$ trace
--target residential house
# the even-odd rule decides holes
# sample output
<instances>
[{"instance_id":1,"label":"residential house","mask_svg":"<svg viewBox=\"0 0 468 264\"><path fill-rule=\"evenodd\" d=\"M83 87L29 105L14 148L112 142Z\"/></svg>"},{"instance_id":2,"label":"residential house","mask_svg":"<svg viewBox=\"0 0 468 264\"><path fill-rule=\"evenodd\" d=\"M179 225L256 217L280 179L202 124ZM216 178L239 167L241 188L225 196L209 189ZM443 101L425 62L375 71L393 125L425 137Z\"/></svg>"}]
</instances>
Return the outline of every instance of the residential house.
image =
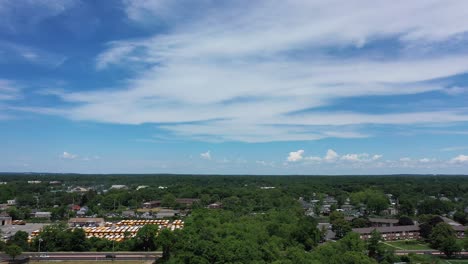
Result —
<instances>
[{"instance_id":1,"label":"residential house","mask_svg":"<svg viewBox=\"0 0 468 264\"><path fill-rule=\"evenodd\" d=\"M76 212L77 216L82 217L86 215L88 213L89 209L87 206L84 206L82 207Z\"/></svg>"}]
</instances>

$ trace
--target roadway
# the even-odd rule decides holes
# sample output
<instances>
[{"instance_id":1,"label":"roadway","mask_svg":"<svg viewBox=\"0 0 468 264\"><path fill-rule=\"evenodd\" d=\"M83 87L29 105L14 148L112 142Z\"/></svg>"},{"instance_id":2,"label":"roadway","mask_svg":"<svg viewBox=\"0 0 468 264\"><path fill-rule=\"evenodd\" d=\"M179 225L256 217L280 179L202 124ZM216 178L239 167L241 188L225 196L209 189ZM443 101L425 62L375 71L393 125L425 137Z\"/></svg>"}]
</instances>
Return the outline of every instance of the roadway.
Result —
<instances>
[{"instance_id":1,"label":"roadway","mask_svg":"<svg viewBox=\"0 0 468 264\"><path fill-rule=\"evenodd\" d=\"M154 251L152 252L40 252L42 253L34 252L24 252L21 256L17 257L17 259L29 257L32 260L39 260L58 261L73 260L77 261L82 260L96 260L94 261L103 260L111 260L112 258L108 256L115 256L113 260L153 260L162 256L162 252L158 251ZM9 256L3 253L0 256L0 260L4 260L9 259Z\"/></svg>"},{"instance_id":2,"label":"roadway","mask_svg":"<svg viewBox=\"0 0 468 264\"><path fill-rule=\"evenodd\" d=\"M444 253L441 252L437 250L396 250L394 251L396 255L407 255L411 253L418 254L425 254L439 256L444 256ZM459 256L468 257L468 251L464 251L457 254Z\"/></svg>"}]
</instances>

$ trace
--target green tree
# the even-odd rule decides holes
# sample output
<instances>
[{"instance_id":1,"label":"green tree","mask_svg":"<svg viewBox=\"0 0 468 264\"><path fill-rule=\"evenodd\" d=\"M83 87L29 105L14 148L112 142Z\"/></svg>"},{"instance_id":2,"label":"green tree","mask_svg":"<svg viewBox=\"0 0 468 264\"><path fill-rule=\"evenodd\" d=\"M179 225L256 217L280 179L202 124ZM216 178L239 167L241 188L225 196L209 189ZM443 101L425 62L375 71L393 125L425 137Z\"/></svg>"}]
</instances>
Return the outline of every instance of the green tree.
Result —
<instances>
[{"instance_id":1,"label":"green tree","mask_svg":"<svg viewBox=\"0 0 468 264\"><path fill-rule=\"evenodd\" d=\"M164 207L167 207L172 208L176 206L177 205L176 198L172 193L167 193L169 194L164 195L161 201L161 205Z\"/></svg>"},{"instance_id":2,"label":"green tree","mask_svg":"<svg viewBox=\"0 0 468 264\"><path fill-rule=\"evenodd\" d=\"M176 236L174 233L175 231L173 232L167 229L163 229L160 233L157 238L157 244L161 245L163 253L162 258L164 260L168 260L170 257L171 252L176 242Z\"/></svg>"},{"instance_id":3,"label":"green tree","mask_svg":"<svg viewBox=\"0 0 468 264\"><path fill-rule=\"evenodd\" d=\"M443 252L444 252L445 255L450 258L451 257L456 253L460 252L462 249L461 245L458 242L457 244L457 239L454 237L448 237L444 240L443 240L438 249Z\"/></svg>"},{"instance_id":4,"label":"green tree","mask_svg":"<svg viewBox=\"0 0 468 264\"><path fill-rule=\"evenodd\" d=\"M367 245L368 253L369 257L374 258L376 259L380 254L382 252L382 248L380 242L382 239L382 237L380 233L375 229L371 232L371 236L367 241Z\"/></svg>"},{"instance_id":5,"label":"green tree","mask_svg":"<svg viewBox=\"0 0 468 264\"><path fill-rule=\"evenodd\" d=\"M354 228L360 228L369 227L371 224L369 220L369 219L362 217L357 217L359 218L354 218L351 222L351 226Z\"/></svg>"},{"instance_id":6,"label":"green tree","mask_svg":"<svg viewBox=\"0 0 468 264\"><path fill-rule=\"evenodd\" d=\"M436 225L432 230L430 237L430 242L432 247L437 249L443 252L450 258L454 253L461 251L461 247L457 242L456 235L452 227L448 224L442 222Z\"/></svg>"},{"instance_id":7,"label":"green tree","mask_svg":"<svg viewBox=\"0 0 468 264\"><path fill-rule=\"evenodd\" d=\"M414 223L412 219L410 217L402 215L403 216L400 216L398 223L398 225L403 226L410 225L414 225Z\"/></svg>"},{"instance_id":8,"label":"green tree","mask_svg":"<svg viewBox=\"0 0 468 264\"><path fill-rule=\"evenodd\" d=\"M28 251L29 249L28 236L29 236L27 232L21 231L19 231L15 233L15 235L11 238L10 243L13 244L18 245L24 251Z\"/></svg>"},{"instance_id":9,"label":"green tree","mask_svg":"<svg viewBox=\"0 0 468 264\"><path fill-rule=\"evenodd\" d=\"M336 238L343 238L346 234L352 230L351 226L349 222L345 220L343 213L334 211L330 215L330 222L332 225L332 229L335 233Z\"/></svg>"},{"instance_id":10,"label":"green tree","mask_svg":"<svg viewBox=\"0 0 468 264\"><path fill-rule=\"evenodd\" d=\"M5 247L4 252L8 255L9 255L14 261L16 257L22 254L23 251L22 250L18 245L13 244Z\"/></svg>"},{"instance_id":11,"label":"green tree","mask_svg":"<svg viewBox=\"0 0 468 264\"><path fill-rule=\"evenodd\" d=\"M157 246L157 238L158 226L154 225L146 225L140 229L137 233L134 239L135 241L135 245L134 245L136 250L152 251L156 250Z\"/></svg>"}]
</instances>

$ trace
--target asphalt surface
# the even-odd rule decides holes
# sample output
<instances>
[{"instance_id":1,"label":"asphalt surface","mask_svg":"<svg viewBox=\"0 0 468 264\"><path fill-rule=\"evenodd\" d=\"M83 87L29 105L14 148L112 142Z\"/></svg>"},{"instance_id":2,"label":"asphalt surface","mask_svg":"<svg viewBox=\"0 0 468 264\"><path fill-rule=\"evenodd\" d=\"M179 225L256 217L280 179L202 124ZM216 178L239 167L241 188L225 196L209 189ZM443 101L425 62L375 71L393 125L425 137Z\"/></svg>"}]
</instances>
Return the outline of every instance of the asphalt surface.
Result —
<instances>
[{"instance_id":1,"label":"asphalt surface","mask_svg":"<svg viewBox=\"0 0 468 264\"><path fill-rule=\"evenodd\" d=\"M42 253L34 252L24 252L21 256L17 257L17 259L29 257L32 260L62 261L69 260L109 260L113 259L109 256L115 256L113 260L153 260L162 256L162 252L156 251L154 252L90 252L40 252ZM8 255L2 253L0 256L0 261L9 259Z\"/></svg>"}]
</instances>

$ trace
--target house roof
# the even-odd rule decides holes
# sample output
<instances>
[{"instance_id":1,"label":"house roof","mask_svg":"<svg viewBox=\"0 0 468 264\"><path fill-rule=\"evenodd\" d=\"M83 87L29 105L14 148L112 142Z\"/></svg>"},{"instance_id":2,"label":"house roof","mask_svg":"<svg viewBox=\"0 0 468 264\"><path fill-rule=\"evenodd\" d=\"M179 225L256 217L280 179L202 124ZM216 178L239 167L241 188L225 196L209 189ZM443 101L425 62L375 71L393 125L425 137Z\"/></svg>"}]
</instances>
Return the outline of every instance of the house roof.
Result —
<instances>
[{"instance_id":1,"label":"house roof","mask_svg":"<svg viewBox=\"0 0 468 264\"><path fill-rule=\"evenodd\" d=\"M407 226L402 226L382 227L377 227L359 228L355 228L351 231L361 234L369 234L374 230L376 230L381 233L403 232L415 231L419 231L420 230L419 225L411 225Z\"/></svg>"}]
</instances>

